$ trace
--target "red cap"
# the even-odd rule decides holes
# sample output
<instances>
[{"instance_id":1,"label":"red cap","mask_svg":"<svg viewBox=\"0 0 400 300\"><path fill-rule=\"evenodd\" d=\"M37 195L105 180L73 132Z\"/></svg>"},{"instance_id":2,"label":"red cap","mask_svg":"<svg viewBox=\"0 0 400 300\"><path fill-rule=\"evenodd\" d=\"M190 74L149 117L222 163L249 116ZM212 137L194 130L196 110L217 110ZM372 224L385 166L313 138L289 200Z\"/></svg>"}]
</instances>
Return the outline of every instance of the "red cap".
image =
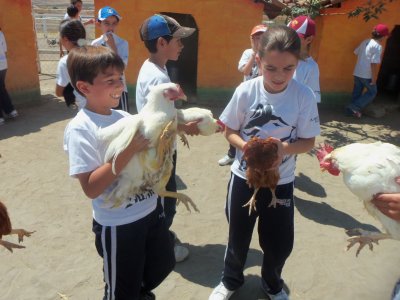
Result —
<instances>
[{"instance_id":1,"label":"red cap","mask_svg":"<svg viewBox=\"0 0 400 300\"><path fill-rule=\"evenodd\" d=\"M298 16L289 23L288 26L295 30L300 37L304 37L313 36L316 34L316 27L315 23L310 17L306 16Z\"/></svg>"},{"instance_id":2,"label":"red cap","mask_svg":"<svg viewBox=\"0 0 400 300\"><path fill-rule=\"evenodd\" d=\"M254 27L253 28L251 32L251 36L255 35L253 34L261 33L265 32L267 30L267 26L262 24L258 25L257 25Z\"/></svg>"},{"instance_id":3,"label":"red cap","mask_svg":"<svg viewBox=\"0 0 400 300\"><path fill-rule=\"evenodd\" d=\"M376 25L373 29L373 31L377 33L378 35L382 36L382 37L390 35L389 34L389 27L388 29L387 25L383 24L380 24Z\"/></svg>"}]
</instances>

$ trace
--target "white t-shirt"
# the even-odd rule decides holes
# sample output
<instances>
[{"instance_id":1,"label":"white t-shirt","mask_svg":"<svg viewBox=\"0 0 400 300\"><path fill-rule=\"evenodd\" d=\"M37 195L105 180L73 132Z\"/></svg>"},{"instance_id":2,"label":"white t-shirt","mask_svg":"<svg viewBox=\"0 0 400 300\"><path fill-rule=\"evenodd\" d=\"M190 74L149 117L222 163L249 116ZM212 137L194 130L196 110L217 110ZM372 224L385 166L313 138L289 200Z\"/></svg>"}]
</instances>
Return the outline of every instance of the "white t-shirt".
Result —
<instances>
[{"instance_id":1,"label":"white t-shirt","mask_svg":"<svg viewBox=\"0 0 400 300\"><path fill-rule=\"evenodd\" d=\"M150 91L150 87L163 83L167 83L171 82L168 73L167 69L165 66L162 68L147 59L143 64L139 72L138 78L136 86L136 103L137 111L139 112L147 102L146 98Z\"/></svg>"},{"instance_id":2,"label":"white t-shirt","mask_svg":"<svg viewBox=\"0 0 400 300\"><path fill-rule=\"evenodd\" d=\"M366 39L354 50L354 54L358 56L356 65L353 74L355 76L366 79L371 79L372 75L371 64L379 64L381 61L382 46L376 40L372 39Z\"/></svg>"},{"instance_id":3,"label":"white t-shirt","mask_svg":"<svg viewBox=\"0 0 400 300\"><path fill-rule=\"evenodd\" d=\"M248 62L251 58L254 52L253 49L249 48L251 49L246 49L243 53L239 61L238 65L238 69L241 73L241 70ZM248 80L259 76L259 71L258 66L255 60L254 61L250 74L244 76L244 81L246 81Z\"/></svg>"},{"instance_id":4,"label":"white t-shirt","mask_svg":"<svg viewBox=\"0 0 400 300\"><path fill-rule=\"evenodd\" d=\"M0 31L0 70L4 70L8 68L6 53L7 51L7 46L6 42L5 37L2 31Z\"/></svg>"},{"instance_id":5,"label":"white t-shirt","mask_svg":"<svg viewBox=\"0 0 400 300\"><path fill-rule=\"evenodd\" d=\"M320 132L319 116L317 106L314 95L310 89L294 80L290 81L287 87L283 92L275 94L268 93L265 89L263 83L263 76L241 83L236 89L232 98L220 116L220 120L230 128L239 131L240 136L244 141L248 141L251 137L256 136L262 138L273 137L278 138L283 142L293 143L299 138L311 138L317 136ZM296 155L288 155L283 158L282 163L279 168L280 176L279 185L292 182L295 177L295 163ZM235 160L231 167L231 171L236 175L246 180L246 165L242 157L242 151L237 149Z\"/></svg>"},{"instance_id":6,"label":"white t-shirt","mask_svg":"<svg viewBox=\"0 0 400 300\"><path fill-rule=\"evenodd\" d=\"M79 174L92 171L103 165L106 149L106 145L102 144L97 140L96 135L99 128L104 128L114 123L118 120L130 114L120 110L111 110L111 115L100 115L83 108L78 113L69 123L66 128L64 134L64 149L69 157L69 175L75 177ZM141 194L133 195L127 198L125 202L119 207L111 208L112 204L104 201L108 193L116 186L118 177L115 182L105 190L103 194L92 200L93 214L93 218L100 224L106 226L116 226L130 223L138 220L144 217L156 209L158 195L152 191Z\"/></svg>"},{"instance_id":7,"label":"white t-shirt","mask_svg":"<svg viewBox=\"0 0 400 300\"><path fill-rule=\"evenodd\" d=\"M293 78L299 82L311 88L314 93L317 103L321 103L321 96L319 80L319 69L318 65L312 57L309 57L304 60L300 60L294 74Z\"/></svg>"},{"instance_id":8,"label":"white t-shirt","mask_svg":"<svg viewBox=\"0 0 400 300\"><path fill-rule=\"evenodd\" d=\"M114 33L112 33L115 43L117 49L117 53L123 61L126 67L128 63L129 53L129 45L127 41L121 38ZM107 45L104 33L102 36L92 41L91 45L97 46L100 45L108 47L108 43ZM124 89L125 92L128 92L126 82L125 75L123 75Z\"/></svg>"},{"instance_id":9,"label":"white t-shirt","mask_svg":"<svg viewBox=\"0 0 400 300\"><path fill-rule=\"evenodd\" d=\"M56 84L62 87L68 86L67 85L71 82L67 67L67 61L68 55L64 55L60 60L58 64L57 71L57 75ZM86 105L86 98L80 94L74 89L74 91L73 92L76 98L76 104L80 110L82 108Z\"/></svg>"}]
</instances>

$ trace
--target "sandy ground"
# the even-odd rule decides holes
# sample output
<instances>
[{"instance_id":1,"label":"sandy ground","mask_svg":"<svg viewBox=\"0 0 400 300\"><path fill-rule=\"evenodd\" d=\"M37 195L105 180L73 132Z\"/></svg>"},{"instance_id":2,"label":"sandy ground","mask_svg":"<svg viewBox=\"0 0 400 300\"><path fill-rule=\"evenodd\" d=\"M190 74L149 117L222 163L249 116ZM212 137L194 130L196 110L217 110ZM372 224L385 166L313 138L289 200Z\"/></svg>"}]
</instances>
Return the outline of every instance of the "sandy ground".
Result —
<instances>
[{"instance_id":1,"label":"sandy ground","mask_svg":"<svg viewBox=\"0 0 400 300\"><path fill-rule=\"evenodd\" d=\"M78 181L68 177L68 160L62 149L63 129L76 112L67 108L63 102L51 95L54 81L49 79L46 87L42 89L42 103L35 107L18 107L21 116L15 120L9 121L0 128L0 174L0 198L7 205L14 227L36 230L35 234L23 242L27 249L15 250L13 254L0 247L0 299L101 299L103 290L102 275L102 262L94 248L94 236L91 232L91 202L82 194ZM357 259L353 248L348 252L343 251L346 244L345 228L381 228L378 222L366 213L361 204L345 187L340 176L334 177L320 172L316 158L310 154L303 154L298 160L295 196L295 244L294 249L284 269L283 274L291 299L324 300L338 299L345 300L363 299L368 300L389 299L393 285L400 276L400 242L390 240L384 241L372 252L364 250ZM187 261L177 264L176 268L155 291L158 300L183 299L207 299L213 287L219 283L227 234L227 224L224 212L226 187L230 171L228 167L217 166L217 160L227 151L227 143L219 133L211 137L190 138L191 150L179 147L178 170L179 188L192 197L200 209L201 213L188 213L183 207L179 207L173 226L179 237L190 250L190 256ZM394 109L383 119L364 118L360 120L342 117L341 107L321 107L322 135L318 141L327 140L338 146L355 141L370 141L381 140L399 144L400 112ZM262 256L255 231L245 271L246 282L230 299L267 299L260 288L260 264ZM218 117L222 107L211 108ZM16 237L3 237L9 241L17 242Z\"/></svg>"}]
</instances>

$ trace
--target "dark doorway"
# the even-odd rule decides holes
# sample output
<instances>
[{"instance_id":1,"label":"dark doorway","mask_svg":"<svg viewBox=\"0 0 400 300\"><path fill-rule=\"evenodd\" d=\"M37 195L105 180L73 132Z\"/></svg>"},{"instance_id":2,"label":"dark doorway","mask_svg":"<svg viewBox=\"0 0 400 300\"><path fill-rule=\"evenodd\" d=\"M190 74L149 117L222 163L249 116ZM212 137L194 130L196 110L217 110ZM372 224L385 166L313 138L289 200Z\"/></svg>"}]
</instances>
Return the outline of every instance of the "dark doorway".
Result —
<instances>
[{"instance_id":1,"label":"dark doorway","mask_svg":"<svg viewBox=\"0 0 400 300\"><path fill-rule=\"evenodd\" d=\"M179 61L169 61L166 66L172 82L179 83L182 87L183 90L188 97L188 100L195 100L197 93L197 70L198 48L198 43L199 31L196 23L192 15L167 12L161 12L161 14L167 15L175 19L180 25L188 27L196 28L196 31L189 37L182 39L184 46L184 48L178 60Z\"/></svg>"},{"instance_id":2,"label":"dark doorway","mask_svg":"<svg viewBox=\"0 0 400 300\"><path fill-rule=\"evenodd\" d=\"M382 62L377 81L378 93L379 96L382 96L387 99L388 98L395 100L400 100L400 45L400 25L396 25L392 31L386 43L386 46L382 60Z\"/></svg>"}]
</instances>

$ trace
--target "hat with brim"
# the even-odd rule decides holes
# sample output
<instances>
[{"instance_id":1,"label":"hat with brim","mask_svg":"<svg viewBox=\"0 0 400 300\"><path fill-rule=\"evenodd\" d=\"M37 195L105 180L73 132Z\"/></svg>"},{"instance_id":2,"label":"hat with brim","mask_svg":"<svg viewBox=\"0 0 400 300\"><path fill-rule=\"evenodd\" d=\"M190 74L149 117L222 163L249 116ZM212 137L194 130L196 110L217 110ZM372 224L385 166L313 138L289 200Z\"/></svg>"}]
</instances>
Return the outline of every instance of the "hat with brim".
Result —
<instances>
[{"instance_id":1,"label":"hat with brim","mask_svg":"<svg viewBox=\"0 0 400 300\"><path fill-rule=\"evenodd\" d=\"M316 32L316 25L314 21L310 17L306 16L298 16L289 23L288 26L295 30L299 36L303 38L311 36L315 36Z\"/></svg>"},{"instance_id":2,"label":"hat with brim","mask_svg":"<svg viewBox=\"0 0 400 300\"><path fill-rule=\"evenodd\" d=\"M160 37L168 35L177 38L184 38L188 37L193 34L196 29L188 27L181 26L176 20L171 17L165 15L157 14L145 20L141 26L140 31L140 36L143 41L156 39Z\"/></svg>"},{"instance_id":3,"label":"hat with brim","mask_svg":"<svg viewBox=\"0 0 400 300\"><path fill-rule=\"evenodd\" d=\"M109 17L111 16L115 16L118 20L122 19L122 18L115 9L109 6L108 6L101 8L98 12L98 19L99 21L103 21Z\"/></svg>"}]
</instances>

